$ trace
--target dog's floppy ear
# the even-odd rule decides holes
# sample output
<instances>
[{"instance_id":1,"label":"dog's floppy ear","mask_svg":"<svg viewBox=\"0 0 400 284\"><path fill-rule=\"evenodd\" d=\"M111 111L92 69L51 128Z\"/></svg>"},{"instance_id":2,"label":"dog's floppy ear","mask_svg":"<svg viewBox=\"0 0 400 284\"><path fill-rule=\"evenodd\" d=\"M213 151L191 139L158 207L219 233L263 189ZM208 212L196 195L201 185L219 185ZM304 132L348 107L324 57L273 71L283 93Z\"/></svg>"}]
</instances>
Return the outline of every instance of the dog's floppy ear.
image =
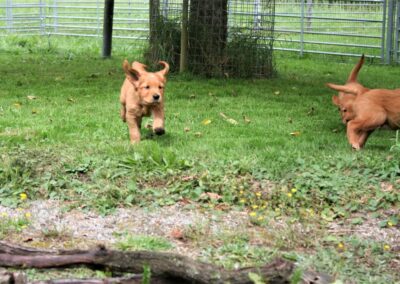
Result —
<instances>
[{"instance_id":1,"label":"dog's floppy ear","mask_svg":"<svg viewBox=\"0 0 400 284\"><path fill-rule=\"evenodd\" d=\"M125 72L127 79L133 84L134 84L139 80L140 74L138 71L132 68L131 67L128 61L125 59L123 63L123 69Z\"/></svg>"},{"instance_id":2,"label":"dog's floppy ear","mask_svg":"<svg viewBox=\"0 0 400 284\"><path fill-rule=\"evenodd\" d=\"M165 67L163 68L165 69L163 69L157 72L160 74L165 77L168 74L169 70L169 64L167 62L163 61L159 61L159 64Z\"/></svg>"},{"instance_id":3,"label":"dog's floppy ear","mask_svg":"<svg viewBox=\"0 0 400 284\"><path fill-rule=\"evenodd\" d=\"M148 67L148 66L142 63L136 61L132 63L131 67L136 70L136 71L140 73L144 73L148 71L146 70Z\"/></svg>"},{"instance_id":4,"label":"dog's floppy ear","mask_svg":"<svg viewBox=\"0 0 400 284\"><path fill-rule=\"evenodd\" d=\"M326 86L334 90L350 94L358 95L359 94L363 92L358 88L355 87L351 85L340 85L329 83L327 83Z\"/></svg>"},{"instance_id":5,"label":"dog's floppy ear","mask_svg":"<svg viewBox=\"0 0 400 284\"><path fill-rule=\"evenodd\" d=\"M332 103L337 106L341 106L340 105L339 97L335 95L333 95L332 98Z\"/></svg>"},{"instance_id":6,"label":"dog's floppy ear","mask_svg":"<svg viewBox=\"0 0 400 284\"><path fill-rule=\"evenodd\" d=\"M354 67L349 75L348 80L347 78L347 83L353 82L357 82L357 78L358 74L364 63L365 56L362 54L358 62Z\"/></svg>"}]
</instances>

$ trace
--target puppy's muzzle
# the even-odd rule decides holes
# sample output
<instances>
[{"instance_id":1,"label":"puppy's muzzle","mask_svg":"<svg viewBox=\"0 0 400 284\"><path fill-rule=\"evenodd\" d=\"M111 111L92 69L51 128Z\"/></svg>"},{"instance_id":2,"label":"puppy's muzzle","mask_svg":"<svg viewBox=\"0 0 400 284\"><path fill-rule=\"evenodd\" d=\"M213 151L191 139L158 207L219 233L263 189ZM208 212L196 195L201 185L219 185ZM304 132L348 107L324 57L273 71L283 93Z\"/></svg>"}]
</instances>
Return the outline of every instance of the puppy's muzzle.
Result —
<instances>
[{"instance_id":1,"label":"puppy's muzzle","mask_svg":"<svg viewBox=\"0 0 400 284\"><path fill-rule=\"evenodd\" d=\"M159 102L161 97L159 94L154 94L153 97L153 102Z\"/></svg>"}]
</instances>

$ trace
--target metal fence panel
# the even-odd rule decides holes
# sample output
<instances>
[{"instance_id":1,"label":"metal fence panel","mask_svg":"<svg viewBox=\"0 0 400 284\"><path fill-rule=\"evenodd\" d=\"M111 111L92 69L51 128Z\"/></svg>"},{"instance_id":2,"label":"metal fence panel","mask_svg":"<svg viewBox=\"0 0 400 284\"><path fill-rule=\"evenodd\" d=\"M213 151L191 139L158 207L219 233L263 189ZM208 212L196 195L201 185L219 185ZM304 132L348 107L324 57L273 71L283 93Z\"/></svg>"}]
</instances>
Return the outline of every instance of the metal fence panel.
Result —
<instances>
[{"instance_id":1,"label":"metal fence panel","mask_svg":"<svg viewBox=\"0 0 400 284\"><path fill-rule=\"evenodd\" d=\"M399 44L400 12L387 3L391 1L399 6L400 0L275 0L275 19L274 50L296 52L302 55L309 53L348 56L357 56L361 53L390 62L392 55L398 62L399 58ZM95 37L102 37L102 32L104 1L100 0L5 0L0 5L0 35L14 34ZM118 39L133 39L135 44L144 45L149 33L149 0L115 0L115 8L113 38ZM255 27L261 18L257 12L262 10L259 0L229 0L229 10L228 25L235 26L235 20L244 14L253 18ZM253 3L253 8L251 12L239 10L243 1L247 7L249 2ZM162 7L169 7L169 0L160 0ZM169 9L164 9L162 13L168 13ZM389 18L392 12L394 22ZM393 32L393 37L386 33Z\"/></svg>"}]
</instances>

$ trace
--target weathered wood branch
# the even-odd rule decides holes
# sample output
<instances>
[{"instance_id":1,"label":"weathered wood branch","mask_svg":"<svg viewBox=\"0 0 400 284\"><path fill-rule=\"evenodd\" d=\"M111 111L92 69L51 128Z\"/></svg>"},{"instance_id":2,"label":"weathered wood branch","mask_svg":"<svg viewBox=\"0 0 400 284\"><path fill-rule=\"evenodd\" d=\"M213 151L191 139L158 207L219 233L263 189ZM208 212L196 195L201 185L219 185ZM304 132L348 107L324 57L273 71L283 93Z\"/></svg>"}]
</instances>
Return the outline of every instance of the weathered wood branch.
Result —
<instances>
[{"instance_id":1,"label":"weathered wood branch","mask_svg":"<svg viewBox=\"0 0 400 284\"><path fill-rule=\"evenodd\" d=\"M150 266L152 277L165 280L157 283L239 283L253 283L249 277L249 273L255 273L259 275L268 283L289 283L294 269L294 263L281 259L276 259L267 265L236 270L227 270L208 263L196 261L184 256L171 253L140 251L127 252L111 250L107 250L103 245L94 250L80 250L60 251L40 250L10 245L0 241L0 267L29 268L43 268L66 267L79 265L94 266L99 266L112 271L120 271L131 273L142 273L144 265ZM68 283L66 282L47 282L50 283ZM170 281L174 278L174 282Z\"/></svg>"}]
</instances>

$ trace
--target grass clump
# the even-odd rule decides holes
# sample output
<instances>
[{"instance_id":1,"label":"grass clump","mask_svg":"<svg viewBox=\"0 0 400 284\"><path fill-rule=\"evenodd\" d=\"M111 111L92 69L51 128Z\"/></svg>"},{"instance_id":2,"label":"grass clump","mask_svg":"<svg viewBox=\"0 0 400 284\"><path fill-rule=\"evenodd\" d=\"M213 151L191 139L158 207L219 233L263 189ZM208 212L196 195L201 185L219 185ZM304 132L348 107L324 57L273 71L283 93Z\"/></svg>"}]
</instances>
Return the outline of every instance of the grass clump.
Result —
<instances>
[{"instance_id":1,"label":"grass clump","mask_svg":"<svg viewBox=\"0 0 400 284\"><path fill-rule=\"evenodd\" d=\"M159 237L148 236L132 235L128 234L124 235L123 239L116 243L116 247L121 250L137 250L158 251L163 251L172 249L173 245L167 240Z\"/></svg>"}]
</instances>

